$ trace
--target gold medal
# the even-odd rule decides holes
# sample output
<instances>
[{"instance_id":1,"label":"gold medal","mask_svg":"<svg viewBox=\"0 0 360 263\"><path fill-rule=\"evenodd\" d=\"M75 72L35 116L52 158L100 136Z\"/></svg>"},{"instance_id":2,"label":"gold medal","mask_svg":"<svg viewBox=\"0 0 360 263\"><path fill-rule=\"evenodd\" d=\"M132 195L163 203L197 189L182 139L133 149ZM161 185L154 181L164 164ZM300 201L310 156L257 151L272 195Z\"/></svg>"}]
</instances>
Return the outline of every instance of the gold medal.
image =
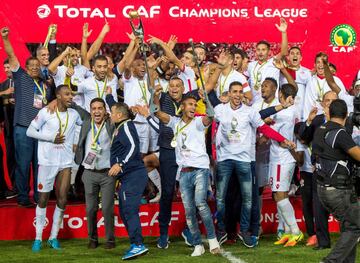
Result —
<instances>
[{"instance_id":1,"label":"gold medal","mask_svg":"<svg viewBox=\"0 0 360 263\"><path fill-rule=\"evenodd\" d=\"M171 147L175 148L177 145L177 141L176 140L172 140L171 143Z\"/></svg>"},{"instance_id":2,"label":"gold medal","mask_svg":"<svg viewBox=\"0 0 360 263\"><path fill-rule=\"evenodd\" d=\"M46 104L46 106L48 102L46 98L43 98L42 102L43 100L43 104Z\"/></svg>"}]
</instances>

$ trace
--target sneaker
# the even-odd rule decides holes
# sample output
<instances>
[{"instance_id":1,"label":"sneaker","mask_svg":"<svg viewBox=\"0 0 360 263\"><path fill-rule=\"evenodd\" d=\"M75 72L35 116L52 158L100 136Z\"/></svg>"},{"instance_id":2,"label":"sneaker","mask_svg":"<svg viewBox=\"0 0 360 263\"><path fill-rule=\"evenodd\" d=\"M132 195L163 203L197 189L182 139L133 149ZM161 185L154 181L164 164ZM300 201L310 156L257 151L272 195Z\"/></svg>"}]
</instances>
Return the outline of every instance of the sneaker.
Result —
<instances>
[{"instance_id":1,"label":"sneaker","mask_svg":"<svg viewBox=\"0 0 360 263\"><path fill-rule=\"evenodd\" d=\"M48 242L47 242L51 249L52 248L56 250L60 250L61 248L60 244L58 240L59 239L53 238L55 239L49 239Z\"/></svg>"},{"instance_id":2,"label":"sneaker","mask_svg":"<svg viewBox=\"0 0 360 263\"><path fill-rule=\"evenodd\" d=\"M153 198L150 200L149 199L149 203L159 203L160 202L161 194L160 193L156 193L158 194Z\"/></svg>"},{"instance_id":3,"label":"sneaker","mask_svg":"<svg viewBox=\"0 0 360 263\"><path fill-rule=\"evenodd\" d=\"M255 247L256 245L257 247L259 238L258 236L255 236L251 235L250 237Z\"/></svg>"},{"instance_id":4,"label":"sneaker","mask_svg":"<svg viewBox=\"0 0 360 263\"><path fill-rule=\"evenodd\" d=\"M284 233L278 241L274 242L275 245L282 245L286 243L291 237L291 234L289 233Z\"/></svg>"},{"instance_id":5,"label":"sneaker","mask_svg":"<svg viewBox=\"0 0 360 263\"><path fill-rule=\"evenodd\" d=\"M205 249L203 245L196 245L192 254L190 255L193 257L200 256L204 254L205 253Z\"/></svg>"},{"instance_id":6,"label":"sneaker","mask_svg":"<svg viewBox=\"0 0 360 263\"><path fill-rule=\"evenodd\" d=\"M317 244L317 239L316 235L311 235L313 236L310 236L307 240L306 246L316 246Z\"/></svg>"},{"instance_id":7,"label":"sneaker","mask_svg":"<svg viewBox=\"0 0 360 263\"><path fill-rule=\"evenodd\" d=\"M218 231L217 234L217 239L220 245L221 245L227 241L228 239L228 235L227 233L222 231Z\"/></svg>"},{"instance_id":8,"label":"sneaker","mask_svg":"<svg viewBox=\"0 0 360 263\"><path fill-rule=\"evenodd\" d=\"M18 202L18 206L20 207L29 208L34 208L36 205L30 201L29 200L22 202Z\"/></svg>"},{"instance_id":9,"label":"sneaker","mask_svg":"<svg viewBox=\"0 0 360 263\"><path fill-rule=\"evenodd\" d=\"M184 239L185 242L187 246L192 247L193 245L193 238L191 233L189 229L186 227L182 232L181 234Z\"/></svg>"},{"instance_id":10,"label":"sneaker","mask_svg":"<svg viewBox=\"0 0 360 263\"><path fill-rule=\"evenodd\" d=\"M219 254L221 253L220 246L219 242L218 242L217 238L212 238L214 239L208 239L209 246L209 250L211 254L215 254L213 255Z\"/></svg>"},{"instance_id":11,"label":"sneaker","mask_svg":"<svg viewBox=\"0 0 360 263\"><path fill-rule=\"evenodd\" d=\"M42 242L41 240L37 240L37 239L33 242L32 247L32 251L35 252L39 252L41 250L42 246Z\"/></svg>"},{"instance_id":12,"label":"sneaker","mask_svg":"<svg viewBox=\"0 0 360 263\"><path fill-rule=\"evenodd\" d=\"M238 236L245 246L249 248L252 248L256 245L253 242L253 240L250 235L249 235L245 233L240 232L239 234L238 232Z\"/></svg>"},{"instance_id":13,"label":"sneaker","mask_svg":"<svg viewBox=\"0 0 360 263\"><path fill-rule=\"evenodd\" d=\"M5 193L5 197L6 199L10 199L15 197L19 194L18 193L12 190L6 190Z\"/></svg>"},{"instance_id":14,"label":"sneaker","mask_svg":"<svg viewBox=\"0 0 360 263\"><path fill-rule=\"evenodd\" d=\"M277 232L277 240L280 240L285 233L285 231L281 229L280 228Z\"/></svg>"},{"instance_id":15,"label":"sneaker","mask_svg":"<svg viewBox=\"0 0 360 263\"><path fill-rule=\"evenodd\" d=\"M142 255L146 254L148 251L148 250L143 244L139 245L132 244L130 248L124 255L122 258L122 260L128 260L136 257Z\"/></svg>"},{"instance_id":16,"label":"sneaker","mask_svg":"<svg viewBox=\"0 0 360 263\"><path fill-rule=\"evenodd\" d=\"M157 247L161 249L167 249L169 246L169 239L167 235L160 235L159 239L157 241Z\"/></svg>"},{"instance_id":17,"label":"sneaker","mask_svg":"<svg viewBox=\"0 0 360 263\"><path fill-rule=\"evenodd\" d=\"M88 244L88 249L96 249L98 246L98 241L90 240Z\"/></svg>"},{"instance_id":18,"label":"sneaker","mask_svg":"<svg viewBox=\"0 0 360 263\"><path fill-rule=\"evenodd\" d=\"M296 244L304 239L304 236L302 232L301 232L297 235L292 235L291 237L284 246L285 247L292 247L296 245Z\"/></svg>"}]
</instances>

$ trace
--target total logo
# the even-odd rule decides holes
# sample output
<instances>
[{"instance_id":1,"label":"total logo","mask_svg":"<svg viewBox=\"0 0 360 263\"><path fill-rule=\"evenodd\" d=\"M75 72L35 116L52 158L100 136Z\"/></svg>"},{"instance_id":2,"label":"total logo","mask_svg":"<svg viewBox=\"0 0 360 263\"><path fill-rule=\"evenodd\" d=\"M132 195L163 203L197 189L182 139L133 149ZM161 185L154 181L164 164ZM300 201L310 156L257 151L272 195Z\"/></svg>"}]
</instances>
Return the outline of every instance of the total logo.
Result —
<instances>
[{"instance_id":1,"label":"total logo","mask_svg":"<svg viewBox=\"0 0 360 263\"><path fill-rule=\"evenodd\" d=\"M117 18L116 14L111 12L109 8L105 8L101 9L96 7L95 8L85 7L70 7L67 5L54 5L53 10L56 15L61 18L75 18L79 17L84 18ZM148 17L152 18L156 15L160 14L160 6L152 6L148 9L143 6L139 6L138 11L139 15L148 18ZM51 9L48 5L44 4L37 8L37 14L40 19L48 18L51 13ZM131 5L127 5L122 8L122 15L128 19L128 12L135 9L135 6Z\"/></svg>"},{"instance_id":2,"label":"total logo","mask_svg":"<svg viewBox=\"0 0 360 263\"><path fill-rule=\"evenodd\" d=\"M347 24L341 24L334 27L331 32L330 39L333 52L347 52L345 53L351 52L357 47L355 46L356 40L356 33L353 27Z\"/></svg>"}]
</instances>

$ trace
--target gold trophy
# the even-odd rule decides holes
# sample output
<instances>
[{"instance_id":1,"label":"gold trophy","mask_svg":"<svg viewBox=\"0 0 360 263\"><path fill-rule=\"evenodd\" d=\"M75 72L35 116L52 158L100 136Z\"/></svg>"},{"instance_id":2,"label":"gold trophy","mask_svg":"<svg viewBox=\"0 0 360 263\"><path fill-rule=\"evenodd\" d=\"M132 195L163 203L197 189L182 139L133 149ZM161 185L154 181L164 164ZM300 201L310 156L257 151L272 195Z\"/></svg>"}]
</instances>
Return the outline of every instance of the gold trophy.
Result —
<instances>
[{"instance_id":1,"label":"gold trophy","mask_svg":"<svg viewBox=\"0 0 360 263\"><path fill-rule=\"evenodd\" d=\"M152 115L159 110L158 106L154 104L154 89L151 85L150 80L150 76L147 61L147 57L146 53L150 50L149 46L144 42L144 29L141 18L137 10L132 10L128 13L130 20L130 24L132 28L133 33L140 41L140 53L142 54L145 65L146 71L147 86L149 91L151 95L149 103L149 110L151 115Z\"/></svg>"},{"instance_id":2,"label":"gold trophy","mask_svg":"<svg viewBox=\"0 0 360 263\"><path fill-rule=\"evenodd\" d=\"M57 29L57 25L55 24L51 24L48 29L48 32L45 40L43 46L46 48L48 48L48 44L50 40L51 35L55 33Z\"/></svg>"}]
</instances>

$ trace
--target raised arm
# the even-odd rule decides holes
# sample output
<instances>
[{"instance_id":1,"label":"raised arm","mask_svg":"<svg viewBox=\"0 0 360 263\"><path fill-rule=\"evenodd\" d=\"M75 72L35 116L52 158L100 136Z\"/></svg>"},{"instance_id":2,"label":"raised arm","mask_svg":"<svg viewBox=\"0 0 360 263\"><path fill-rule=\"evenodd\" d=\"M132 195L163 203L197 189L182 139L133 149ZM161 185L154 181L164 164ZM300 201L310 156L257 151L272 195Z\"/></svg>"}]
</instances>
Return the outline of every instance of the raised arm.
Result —
<instances>
[{"instance_id":1,"label":"raised arm","mask_svg":"<svg viewBox=\"0 0 360 263\"><path fill-rule=\"evenodd\" d=\"M49 60L50 62L54 60L56 58L57 54L57 45L56 41L57 25L55 24L50 24L50 27L53 27L54 30L51 32L50 39L48 46L49 56Z\"/></svg>"},{"instance_id":2,"label":"raised arm","mask_svg":"<svg viewBox=\"0 0 360 263\"><path fill-rule=\"evenodd\" d=\"M57 73L57 68L60 64L65 58L65 57L69 55L72 50L70 47L67 47L64 51L49 64L48 69L50 73L55 74Z\"/></svg>"},{"instance_id":3,"label":"raised arm","mask_svg":"<svg viewBox=\"0 0 360 263\"><path fill-rule=\"evenodd\" d=\"M80 51L81 55L82 65L83 65L89 69L91 68L90 65L90 63L87 54L87 40L90 35L91 35L92 31L91 29L89 32L88 27L88 23L84 23L83 27L83 31L82 38L81 47Z\"/></svg>"},{"instance_id":4,"label":"raised arm","mask_svg":"<svg viewBox=\"0 0 360 263\"><path fill-rule=\"evenodd\" d=\"M281 32L282 41L281 42L281 49L280 53L276 56L279 60L280 59L285 56L287 55L288 51L288 43L287 30L287 26L288 26L286 21L284 18L280 18L280 25L277 24L275 25L280 32Z\"/></svg>"},{"instance_id":5,"label":"raised arm","mask_svg":"<svg viewBox=\"0 0 360 263\"><path fill-rule=\"evenodd\" d=\"M4 45L4 49L8 57L11 70L16 70L19 66L20 65L18 59L15 54L12 46L10 41L8 37L10 32L9 28L5 27L1 29L1 34L3 41Z\"/></svg>"},{"instance_id":6,"label":"raised arm","mask_svg":"<svg viewBox=\"0 0 360 263\"><path fill-rule=\"evenodd\" d=\"M333 91L337 94L339 94L341 91L340 87L337 85L333 76L333 75L330 70L327 59L324 57L322 57L322 59L324 70L325 78L327 83L331 89Z\"/></svg>"},{"instance_id":7,"label":"raised arm","mask_svg":"<svg viewBox=\"0 0 360 263\"><path fill-rule=\"evenodd\" d=\"M298 90L298 87L294 79L288 71L284 65L282 59L278 59L276 57L273 61L274 66L279 69L281 73L286 79L288 83L292 85Z\"/></svg>"},{"instance_id":8,"label":"raised arm","mask_svg":"<svg viewBox=\"0 0 360 263\"><path fill-rule=\"evenodd\" d=\"M87 60L89 61L96 55L99 50L102 44L105 37L110 30L110 27L107 21L106 22L97 38L90 47L87 53Z\"/></svg>"},{"instance_id":9,"label":"raised arm","mask_svg":"<svg viewBox=\"0 0 360 263\"><path fill-rule=\"evenodd\" d=\"M185 65L178 59L174 53L169 47L169 46L160 39L156 37L150 35L151 38L147 41L150 42L152 44L156 44L160 45L163 49L165 53L165 56L168 57L169 61L174 63L179 69L183 69Z\"/></svg>"}]
</instances>

